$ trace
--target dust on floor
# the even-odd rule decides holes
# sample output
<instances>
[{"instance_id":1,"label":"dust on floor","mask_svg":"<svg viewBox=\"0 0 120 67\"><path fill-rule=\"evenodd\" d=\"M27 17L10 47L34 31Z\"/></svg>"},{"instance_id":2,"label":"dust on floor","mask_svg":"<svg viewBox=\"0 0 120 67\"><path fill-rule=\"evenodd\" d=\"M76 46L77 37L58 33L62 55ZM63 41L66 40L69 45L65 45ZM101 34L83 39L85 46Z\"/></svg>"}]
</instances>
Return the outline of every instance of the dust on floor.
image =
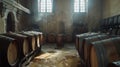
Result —
<instances>
[{"instance_id":1,"label":"dust on floor","mask_svg":"<svg viewBox=\"0 0 120 67\"><path fill-rule=\"evenodd\" d=\"M32 60L32 62L30 62L30 64L26 67L77 67L79 63L80 60L77 52L74 46L74 44L69 44L71 45L67 44L66 44L64 48L60 49L55 49L55 44L46 44L48 45L43 45L42 49L44 53L39 55Z\"/></svg>"}]
</instances>

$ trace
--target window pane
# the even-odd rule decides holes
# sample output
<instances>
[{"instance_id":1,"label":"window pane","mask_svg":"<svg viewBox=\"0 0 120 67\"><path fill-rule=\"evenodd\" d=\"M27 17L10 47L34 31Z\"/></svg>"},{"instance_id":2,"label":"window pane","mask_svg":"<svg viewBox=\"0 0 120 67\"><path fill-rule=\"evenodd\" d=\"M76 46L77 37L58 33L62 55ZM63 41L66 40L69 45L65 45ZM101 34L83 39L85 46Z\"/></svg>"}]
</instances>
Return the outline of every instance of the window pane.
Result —
<instances>
[{"instance_id":1,"label":"window pane","mask_svg":"<svg viewBox=\"0 0 120 67\"><path fill-rule=\"evenodd\" d=\"M41 12L45 12L45 9L41 9Z\"/></svg>"},{"instance_id":2,"label":"window pane","mask_svg":"<svg viewBox=\"0 0 120 67\"><path fill-rule=\"evenodd\" d=\"M79 0L74 0L74 12L79 12Z\"/></svg>"},{"instance_id":3,"label":"window pane","mask_svg":"<svg viewBox=\"0 0 120 67\"><path fill-rule=\"evenodd\" d=\"M88 0L74 0L74 12L86 12L87 4Z\"/></svg>"},{"instance_id":4,"label":"window pane","mask_svg":"<svg viewBox=\"0 0 120 67\"><path fill-rule=\"evenodd\" d=\"M85 6L86 8L85 3L87 1L84 0L80 0L80 12L85 12Z\"/></svg>"},{"instance_id":5,"label":"window pane","mask_svg":"<svg viewBox=\"0 0 120 67\"><path fill-rule=\"evenodd\" d=\"M46 4L45 5L46 1L47 0L41 0L41 12L45 12Z\"/></svg>"},{"instance_id":6,"label":"window pane","mask_svg":"<svg viewBox=\"0 0 120 67\"><path fill-rule=\"evenodd\" d=\"M74 10L74 12L79 12L79 10Z\"/></svg>"},{"instance_id":7,"label":"window pane","mask_svg":"<svg viewBox=\"0 0 120 67\"><path fill-rule=\"evenodd\" d=\"M52 12L52 0L47 0L47 12Z\"/></svg>"},{"instance_id":8,"label":"window pane","mask_svg":"<svg viewBox=\"0 0 120 67\"><path fill-rule=\"evenodd\" d=\"M47 12L52 12L52 10L50 9L48 9Z\"/></svg>"},{"instance_id":9,"label":"window pane","mask_svg":"<svg viewBox=\"0 0 120 67\"><path fill-rule=\"evenodd\" d=\"M79 0L74 0L74 3L79 3Z\"/></svg>"}]
</instances>

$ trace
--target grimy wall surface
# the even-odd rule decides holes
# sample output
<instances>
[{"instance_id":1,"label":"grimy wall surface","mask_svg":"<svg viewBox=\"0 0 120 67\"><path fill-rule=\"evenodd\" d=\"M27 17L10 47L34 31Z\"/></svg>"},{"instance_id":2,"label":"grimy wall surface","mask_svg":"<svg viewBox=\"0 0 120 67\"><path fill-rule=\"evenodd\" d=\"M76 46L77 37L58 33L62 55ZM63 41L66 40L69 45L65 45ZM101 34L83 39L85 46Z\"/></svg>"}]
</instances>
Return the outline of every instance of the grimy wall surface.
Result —
<instances>
[{"instance_id":1,"label":"grimy wall surface","mask_svg":"<svg viewBox=\"0 0 120 67\"><path fill-rule=\"evenodd\" d=\"M72 5L71 0L53 0L54 2L53 8L53 12L51 13L39 13L36 15L35 16L35 23L40 26L40 30L46 33L60 33L64 32L68 33L72 32L72 21L73 23L72 14Z\"/></svg>"},{"instance_id":2,"label":"grimy wall surface","mask_svg":"<svg viewBox=\"0 0 120 67\"><path fill-rule=\"evenodd\" d=\"M0 33L5 33L6 31L7 24L8 25L12 25L13 22L10 22L13 21L14 21L15 28L15 32L22 31L27 29L29 24L29 21L32 21L30 19L30 15L14 7L9 4L6 5L1 2L0 3ZM30 9L30 8L32 5L28 7L28 4L29 6L31 2L25 1L27 0L15 0L16 2L24 6L25 7ZM11 16L12 19L10 19L12 21L8 21L6 20L9 18L8 15L9 14L11 14L12 18ZM9 22L9 24L6 23ZM27 4L25 3L27 2ZM3 6L4 5L6 6Z\"/></svg>"},{"instance_id":3,"label":"grimy wall surface","mask_svg":"<svg viewBox=\"0 0 120 67\"><path fill-rule=\"evenodd\" d=\"M104 5L103 10L103 18L112 17L110 16L119 15L120 13L120 0L103 0L103 7Z\"/></svg>"},{"instance_id":4,"label":"grimy wall surface","mask_svg":"<svg viewBox=\"0 0 120 67\"><path fill-rule=\"evenodd\" d=\"M74 30L79 31L75 29L72 29L78 26L74 26L77 25L79 26L77 27L81 27L81 24L85 24L84 23L88 25L84 25L88 28L88 31L96 31L99 25L99 21L101 18L101 0L89 0L88 5L88 12L84 13L81 13L77 14L73 13L73 0L53 0L54 2L54 8L53 8L54 10L52 14L49 14L39 13L34 16L35 18L35 22L38 26L39 25L41 31L45 32L46 33L62 33L60 32L64 33L62 32L69 33L73 33ZM81 30L80 31L81 33Z\"/></svg>"},{"instance_id":5,"label":"grimy wall surface","mask_svg":"<svg viewBox=\"0 0 120 67\"><path fill-rule=\"evenodd\" d=\"M51 13L38 13L37 6L37 0L17 0L17 2L30 9L31 10L31 14L29 15L23 12L18 10L15 14L16 14L16 19L17 19L16 23L16 27L17 31L30 30L35 30L42 31L44 33L72 33L76 30L77 31L75 27L77 27L77 26L73 26L75 25L79 25L78 26L79 27L81 27L81 23L83 24L85 23L86 25L84 27L88 28L88 31L98 31L99 24L99 20L100 22L101 18L103 18L119 14L120 12L120 8L119 10L120 5L119 4L120 0L113 0L115 1L111 0L87 0L89 1L88 4L88 10L85 14L79 13L81 14L74 14L73 11L73 0L53 0L54 2L53 12ZM5 19L2 18L4 17L0 17L0 32L5 32Z\"/></svg>"}]
</instances>

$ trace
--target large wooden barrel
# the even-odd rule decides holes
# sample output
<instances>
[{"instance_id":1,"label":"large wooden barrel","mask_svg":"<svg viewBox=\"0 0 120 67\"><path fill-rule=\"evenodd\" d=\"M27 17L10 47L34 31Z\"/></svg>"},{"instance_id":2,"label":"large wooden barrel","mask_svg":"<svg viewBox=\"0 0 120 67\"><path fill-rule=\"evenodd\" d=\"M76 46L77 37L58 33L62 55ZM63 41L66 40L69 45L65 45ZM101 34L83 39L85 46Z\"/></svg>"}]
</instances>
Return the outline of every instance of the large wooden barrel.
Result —
<instances>
[{"instance_id":1,"label":"large wooden barrel","mask_svg":"<svg viewBox=\"0 0 120 67\"><path fill-rule=\"evenodd\" d=\"M57 44L56 42L57 46L57 48L62 48L64 45L63 41L64 37L64 35L62 34L58 34L56 40Z\"/></svg>"},{"instance_id":2,"label":"large wooden barrel","mask_svg":"<svg viewBox=\"0 0 120 67\"><path fill-rule=\"evenodd\" d=\"M1 66L4 67L16 67L18 63L19 59L19 55L18 46L16 43L15 39L8 37L0 35L0 51L1 55L0 56L1 62Z\"/></svg>"},{"instance_id":3,"label":"large wooden barrel","mask_svg":"<svg viewBox=\"0 0 120 67\"><path fill-rule=\"evenodd\" d=\"M120 61L116 61L116 62L109 63L107 67L120 67Z\"/></svg>"},{"instance_id":4,"label":"large wooden barrel","mask_svg":"<svg viewBox=\"0 0 120 67\"><path fill-rule=\"evenodd\" d=\"M41 42L42 40L41 44L44 45L47 41L47 37L44 33L41 37Z\"/></svg>"},{"instance_id":5,"label":"large wooden barrel","mask_svg":"<svg viewBox=\"0 0 120 67\"><path fill-rule=\"evenodd\" d=\"M65 39L64 37L65 43L72 43L73 40L72 35L73 34L65 34Z\"/></svg>"},{"instance_id":6,"label":"large wooden barrel","mask_svg":"<svg viewBox=\"0 0 120 67\"><path fill-rule=\"evenodd\" d=\"M83 48L84 42L84 38L95 36L100 34L98 33L83 33L85 34L76 35L76 42L77 42L75 46L76 46L76 48L78 51L79 55L82 60L84 60L84 52Z\"/></svg>"},{"instance_id":7,"label":"large wooden barrel","mask_svg":"<svg viewBox=\"0 0 120 67\"><path fill-rule=\"evenodd\" d=\"M35 40L35 36L34 35L27 32L21 32L20 34L27 36L27 40L29 41L30 49L30 51L35 51L33 50L37 49L37 46L35 42L37 42Z\"/></svg>"},{"instance_id":8,"label":"large wooden barrel","mask_svg":"<svg viewBox=\"0 0 120 67\"><path fill-rule=\"evenodd\" d=\"M54 33L49 33L47 36L47 42L52 43L56 43L56 34Z\"/></svg>"},{"instance_id":9,"label":"large wooden barrel","mask_svg":"<svg viewBox=\"0 0 120 67\"><path fill-rule=\"evenodd\" d=\"M111 34L113 35L117 35L118 29L112 29Z\"/></svg>"},{"instance_id":10,"label":"large wooden barrel","mask_svg":"<svg viewBox=\"0 0 120 67\"><path fill-rule=\"evenodd\" d=\"M91 37L85 38L84 41L85 42L83 47L84 51L84 59L86 63L86 66L90 66L90 60L89 62L90 54L90 47L92 42L98 41L110 38L111 37L113 37L108 35L102 34L99 35Z\"/></svg>"},{"instance_id":11,"label":"large wooden barrel","mask_svg":"<svg viewBox=\"0 0 120 67\"><path fill-rule=\"evenodd\" d=\"M119 61L120 59L120 37L116 37L108 39L107 39L100 41L93 42L91 48L90 55L90 59L91 67L107 67L108 64L115 61Z\"/></svg>"},{"instance_id":12,"label":"large wooden barrel","mask_svg":"<svg viewBox=\"0 0 120 67\"><path fill-rule=\"evenodd\" d=\"M41 32L40 38L40 42L41 46L44 44L44 38L45 40L43 33Z\"/></svg>"},{"instance_id":13,"label":"large wooden barrel","mask_svg":"<svg viewBox=\"0 0 120 67\"><path fill-rule=\"evenodd\" d=\"M15 33L11 32L11 33L2 34L2 35L10 37L15 39L18 45L19 45L19 49L20 53L19 52L20 56L20 60L21 59L30 52L30 47L29 43L27 39L27 36Z\"/></svg>"},{"instance_id":14,"label":"large wooden barrel","mask_svg":"<svg viewBox=\"0 0 120 67\"><path fill-rule=\"evenodd\" d=\"M75 46L78 51L79 49L79 44L82 44L80 43L79 42L80 38L89 36L90 35L92 34L90 33L85 33L81 34L77 34L76 37L76 42ZM94 34L94 33L93 32L93 34ZM95 32L95 34L96 34L96 33Z\"/></svg>"}]
</instances>

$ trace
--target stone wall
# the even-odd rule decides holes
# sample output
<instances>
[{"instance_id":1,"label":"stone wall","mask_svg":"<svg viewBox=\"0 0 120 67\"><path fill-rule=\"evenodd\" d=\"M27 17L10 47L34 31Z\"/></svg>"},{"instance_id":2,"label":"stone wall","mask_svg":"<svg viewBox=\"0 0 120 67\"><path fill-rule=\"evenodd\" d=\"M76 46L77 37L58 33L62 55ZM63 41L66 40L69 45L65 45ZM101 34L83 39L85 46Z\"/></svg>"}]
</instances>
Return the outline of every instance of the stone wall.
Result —
<instances>
[{"instance_id":1,"label":"stone wall","mask_svg":"<svg viewBox=\"0 0 120 67\"><path fill-rule=\"evenodd\" d=\"M44 33L73 33L74 30L77 30L73 28L76 27L75 25L74 27L74 23L77 24L80 24L80 25L78 25L79 28L80 26L81 28L81 23L84 24L84 23L86 24L85 27L88 28L88 31L98 31L99 29L99 21L101 20L102 16L103 18L119 14L119 12L120 14L119 9L120 11L119 6L120 8L119 4L119 0L114 0L116 1L110 0L87 0L89 1L88 4L88 12L87 12L84 14L74 14L73 11L73 0L54 0L54 4L53 7L54 5L53 11L50 15L50 13L38 13L37 8L38 8L37 5L37 0L30 0L32 1L27 0L23 1L25 0L17 0L17 2L30 9L31 10L31 14L29 15L19 10L17 10L17 12L12 11L15 16L16 29L17 31L30 30L35 30L42 31ZM0 32L5 32L6 27L5 29L6 22L4 21L6 21L5 17L6 16L1 15L0 19L1 29L0 27ZM3 14L5 15L7 13Z\"/></svg>"},{"instance_id":2,"label":"stone wall","mask_svg":"<svg viewBox=\"0 0 120 67\"><path fill-rule=\"evenodd\" d=\"M68 33L72 32L72 25L73 21L72 16L72 6L71 8L72 3L71 0L54 0L54 5L53 12L51 13L39 13L34 16L35 17L34 20L35 20L34 24L36 24L40 26L40 30L46 33L61 33L61 31ZM35 15L35 10L34 13Z\"/></svg>"},{"instance_id":3,"label":"stone wall","mask_svg":"<svg viewBox=\"0 0 120 67\"><path fill-rule=\"evenodd\" d=\"M99 23L102 17L102 0L87 0L89 1L88 8L88 20L87 18L88 23L88 27L89 31L99 31Z\"/></svg>"},{"instance_id":4,"label":"stone wall","mask_svg":"<svg viewBox=\"0 0 120 67\"><path fill-rule=\"evenodd\" d=\"M120 1L120 0L103 0L103 7L104 5L103 10L103 18L112 17L110 16L119 15L120 13L120 3L119 5Z\"/></svg>"},{"instance_id":5,"label":"stone wall","mask_svg":"<svg viewBox=\"0 0 120 67\"><path fill-rule=\"evenodd\" d=\"M7 32L6 28L7 30L7 25L13 25L16 26L12 28L15 28L15 32L18 32L26 29L27 27L29 18L29 14L25 13L24 11L20 10L12 5L15 5L14 4L14 2L11 6L10 4L6 4L7 2L4 3L4 1L2 2L0 2L0 33L3 33ZM8 21L8 16L8 14L10 14L12 19L9 19L9 20L13 20L12 21ZM21 3L19 0L16 0L16 2ZM8 22L10 23L8 24L7 22Z\"/></svg>"},{"instance_id":6,"label":"stone wall","mask_svg":"<svg viewBox=\"0 0 120 67\"><path fill-rule=\"evenodd\" d=\"M73 0L54 0L54 7L53 11L54 9L53 13L49 14L41 13L37 13L39 14L34 15L34 20L35 20L34 24L38 25L40 27L40 31L43 31L45 33L61 33L61 31L64 31L66 33L74 33L72 32L76 29L72 29L77 26L74 26L74 22L76 24L80 24L81 26L81 22L83 25L85 22L86 29L87 27L89 31L96 31L98 30L99 22L100 18L101 20L101 7L102 9L101 4L102 6L101 1L102 0L89 0L88 6L89 6L88 12L84 14L74 14L73 11ZM79 25L78 27L80 27ZM35 11L34 12L35 14Z\"/></svg>"}]
</instances>

